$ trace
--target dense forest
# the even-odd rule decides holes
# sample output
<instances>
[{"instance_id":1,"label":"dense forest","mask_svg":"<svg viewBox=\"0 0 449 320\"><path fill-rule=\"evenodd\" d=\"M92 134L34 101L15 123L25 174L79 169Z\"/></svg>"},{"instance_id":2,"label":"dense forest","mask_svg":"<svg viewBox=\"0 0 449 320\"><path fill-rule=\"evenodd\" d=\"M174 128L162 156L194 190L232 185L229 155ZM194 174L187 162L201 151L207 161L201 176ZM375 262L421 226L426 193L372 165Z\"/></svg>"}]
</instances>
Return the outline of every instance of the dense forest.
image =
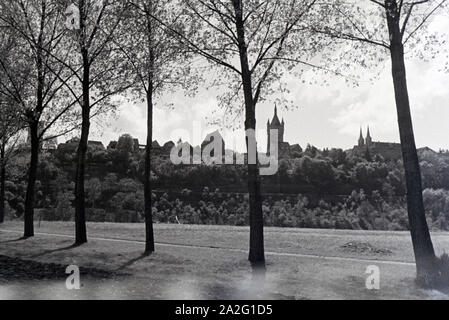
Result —
<instances>
[{"instance_id":1,"label":"dense forest","mask_svg":"<svg viewBox=\"0 0 449 320\"><path fill-rule=\"evenodd\" d=\"M268 226L378 230L409 230L405 197L405 185L401 160L385 160L379 155L372 155L368 152L362 157L341 149L321 150L309 145L304 151L289 158L280 160L279 172L274 176L265 176L262 181L264 222ZM213 166L175 166L165 156L153 155L152 163L153 203L153 214L157 223L248 225L249 219L246 186L246 166L233 165ZM87 220L101 222L142 222L144 218L144 197L143 190L145 154L134 149L132 137L123 134L115 148L104 149L91 144L87 156L88 161L86 187ZM73 198L76 150L62 143L57 150L43 152L38 171L36 207L38 220L74 220ZM424 198L429 226L434 230L449 230L449 154L422 148L419 152L424 188ZM19 154L8 169L9 176L6 183L7 219L21 219L24 212L24 199L26 190L27 152Z\"/></svg>"}]
</instances>

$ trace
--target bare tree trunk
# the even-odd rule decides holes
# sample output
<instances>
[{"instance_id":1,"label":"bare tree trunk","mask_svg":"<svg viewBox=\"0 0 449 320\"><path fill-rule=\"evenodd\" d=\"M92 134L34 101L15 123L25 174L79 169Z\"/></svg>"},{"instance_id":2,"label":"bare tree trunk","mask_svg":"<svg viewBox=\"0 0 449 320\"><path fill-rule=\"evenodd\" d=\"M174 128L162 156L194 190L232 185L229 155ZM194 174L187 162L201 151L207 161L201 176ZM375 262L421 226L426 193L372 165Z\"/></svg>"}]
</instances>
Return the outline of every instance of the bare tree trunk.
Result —
<instances>
[{"instance_id":1,"label":"bare tree trunk","mask_svg":"<svg viewBox=\"0 0 449 320\"><path fill-rule=\"evenodd\" d=\"M4 222L5 214L5 191L6 171L6 159L5 148L5 144L3 141L0 147L0 224Z\"/></svg>"},{"instance_id":2,"label":"bare tree trunk","mask_svg":"<svg viewBox=\"0 0 449 320\"><path fill-rule=\"evenodd\" d=\"M151 174L151 155L153 139L153 109L154 73L154 62L155 60L153 48L153 42L151 17L149 15L151 8L147 6L147 26L149 45L149 63L148 80L147 103L147 141L145 159L145 175L144 190L145 212L146 245L145 250L146 255L155 252L155 246L153 225L152 206L152 197ZM151 6L150 2L149 6Z\"/></svg>"},{"instance_id":3,"label":"bare tree trunk","mask_svg":"<svg viewBox=\"0 0 449 320\"><path fill-rule=\"evenodd\" d=\"M81 136L77 152L77 163L75 187L75 244L80 245L87 242L87 233L85 213L85 173L86 157L88 145L88 141L90 126L90 67L88 59L88 54L87 50L83 49L83 73L83 95L82 118L82 123Z\"/></svg>"},{"instance_id":4,"label":"bare tree trunk","mask_svg":"<svg viewBox=\"0 0 449 320\"><path fill-rule=\"evenodd\" d=\"M35 187L37 176L37 171L39 159L40 144L41 136L44 132L39 132L40 120L40 116L44 109L44 96L45 78L43 56L43 50L42 48L44 44L43 34L45 19L46 4L42 1L42 11L43 17L40 23L40 32L38 38L38 46L36 50L37 83L37 88L36 97L37 101L35 110L27 114L29 124L31 143L31 156L25 205L24 226L24 238L34 237L34 216L35 194Z\"/></svg>"},{"instance_id":5,"label":"bare tree trunk","mask_svg":"<svg viewBox=\"0 0 449 320\"><path fill-rule=\"evenodd\" d=\"M250 164L248 161L248 184L250 211L250 242L249 261L254 265L265 266L264 243L264 231L262 205L261 184L259 172L259 167L256 160L256 164ZM246 113L245 130L256 130L256 125L255 103L253 97L252 78L249 66L247 52L247 46L245 40L245 34L242 9L242 0L233 0L233 3L236 16L236 23L237 35L239 43L239 49L245 100L245 109ZM251 151L249 142L247 137L247 143L248 155Z\"/></svg>"},{"instance_id":6,"label":"bare tree trunk","mask_svg":"<svg viewBox=\"0 0 449 320\"><path fill-rule=\"evenodd\" d=\"M26 196L25 202L24 225L24 238L34 237L34 216L35 194L35 188L37 176L37 171L39 158L39 154L40 142L38 134L39 121L31 121L29 125L31 142L31 156L30 165L28 173L28 180Z\"/></svg>"},{"instance_id":7,"label":"bare tree trunk","mask_svg":"<svg viewBox=\"0 0 449 320\"><path fill-rule=\"evenodd\" d=\"M145 188L144 192L145 204L145 218L146 238L146 242L145 253L150 254L155 251L155 247L153 226L152 205L152 197L151 174L151 162L152 140L153 118L153 107L152 94L149 90L147 100L148 108L147 131L147 142L145 160Z\"/></svg>"},{"instance_id":8,"label":"bare tree trunk","mask_svg":"<svg viewBox=\"0 0 449 320\"><path fill-rule=\"evenodd\" d=\"M392 66L392 70L399 127L406 182L407 194L408 215L416 263L418 279L434 274L436 257L425 215L422 193L422 181L419 162L415 142L406 77L406 72L404 56L404 51L398 16L394 14L387 14L388 24L390 35L390 46ZM385 5L395 13L397 9L397 4L395 0L387 0Z\"/></svg>"}]
</instances>

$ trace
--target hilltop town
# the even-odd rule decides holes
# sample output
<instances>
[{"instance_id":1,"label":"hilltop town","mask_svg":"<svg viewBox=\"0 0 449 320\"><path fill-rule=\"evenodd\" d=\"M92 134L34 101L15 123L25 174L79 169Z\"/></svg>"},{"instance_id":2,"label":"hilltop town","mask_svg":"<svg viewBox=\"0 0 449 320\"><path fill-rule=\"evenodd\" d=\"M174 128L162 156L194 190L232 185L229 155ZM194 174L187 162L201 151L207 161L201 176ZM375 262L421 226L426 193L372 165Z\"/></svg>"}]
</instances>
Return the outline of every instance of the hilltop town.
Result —
<instances>
[{"instance_id":1,"label":"hilltop town","mask_svg":"<svg viewBox=\"0 0 449 320\"><path fill-rule=\"evenodd\" d=\"M345 151L349 154L364 157L368 155L373 156L377 155L381 156L386 160L400 160L402 157L400 143L374 141L369 126L365 137L361 127L359 138L357 144L351 149ZM273 118L267 121L267 150L270 150L270 136L271 130L277 130L278 134L279 159L290 159L301 158L301 153L305 150L297 143L291 144L284 139L286 130L288 129L284 119L280 120L277 107L275 107ZM192 151L192 155L195 151L202 150L217 137L223 144L223 149L221 153L224 157L226 148L226 142L218 130L206 136L201 146L192 146L186 142L180 142L176 143L171 140L161 145L158 141L154 141L152 145L152 154L165 159L169 159L172 149L181 143L188 146ZM56 138L43 139L42 150L50 152L54 152L58 150L62 152L74 152L78 146L79 142L79 137L74 137L59 145ZM89 150L116 150L118 145L118 140L112 141L106 146L100 141L89 140L88 144ZM140 143L138 139L134 138L130 135L126 135L132 142L131 151L136 154L145 152L146 145ZM426 147L419 150L426 150L430 152L436 152ZM28 137L27 144L22 147L24 148L30 143ZM211 154L212 158L215 155Z\"/></svg>"}]
</instances>

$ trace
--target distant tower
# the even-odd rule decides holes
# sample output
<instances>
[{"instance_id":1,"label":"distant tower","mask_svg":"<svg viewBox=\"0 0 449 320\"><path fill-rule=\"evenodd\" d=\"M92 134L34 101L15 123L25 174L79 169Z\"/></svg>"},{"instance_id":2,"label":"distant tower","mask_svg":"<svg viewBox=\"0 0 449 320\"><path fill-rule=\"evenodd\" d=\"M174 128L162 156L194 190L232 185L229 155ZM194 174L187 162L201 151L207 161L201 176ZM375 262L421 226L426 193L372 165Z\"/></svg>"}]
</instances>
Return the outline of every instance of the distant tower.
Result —
<instances>
[{"instance_id":1,"label":"distant tower","mask_svg":"<svg viewBox=\"0 0 449 320\"><path fill-rule=\"evenodd\" d=\"M281 124L279 119L277 110L277 106L275 106L274 115L273 119L270 124L270 120L268 120L267 127L268 140L267 153L271 152L270 151L271 134L271 130L278 130L278 142L279 150L284 142L285 123L283 119Z\"/></svg>"},{"instance_id":2,"label":"distant tower","mask_svg":"<svg viewBox=\"0 0 449 320\"><path fill-rule=\"evenodd\" d=\"M365 138L364 140L363 135L362 128L360 128L360 135L358 143L359 148L360 147L364 147L365 145Z\"/></svg>"},{"instance_id":3,"label":"distant tower","mask_svg":"<svg viewBox=\"0 0 449 320\"><path fill-rule=\"evenodd\" d=\"M369 125L367 131L366 144L369 149L372 145L372 139L370 134L370 130Z\"/></svg>"}]
</instances>

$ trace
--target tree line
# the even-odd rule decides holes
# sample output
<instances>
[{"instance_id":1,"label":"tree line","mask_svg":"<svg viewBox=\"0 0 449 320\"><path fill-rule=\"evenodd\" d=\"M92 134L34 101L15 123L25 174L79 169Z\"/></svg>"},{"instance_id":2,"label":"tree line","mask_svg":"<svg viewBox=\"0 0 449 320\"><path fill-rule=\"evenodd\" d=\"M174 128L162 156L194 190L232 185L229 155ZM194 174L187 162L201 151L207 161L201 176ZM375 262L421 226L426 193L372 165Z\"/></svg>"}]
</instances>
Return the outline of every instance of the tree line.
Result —
<instances>
[{"instance_id":1,"label":"tree line","mask_svg":"<svg viewBox=\"0 0 449 320\"><path fill-rule=\"evenodd\" d=\"M368 230L409 230L405 198L405 180L401 161L386 161L376 155L370 160L351 155L341 150L314 150L308 147L303 153L288 160L281 160L279 175L262 179L264 225L281 227L357 229ZM245 166L176 166L166 159L153 156L152 163L152 212L155 223L222 225L244 226L249 224L248 205L248 195L245 189L246 173ZM86 220L94 222L139 223L144 222L144 197L143 188L145 160L144 152L136 153L131 144L119 143L116 149L107 150L90 147L88 152L86 190ZM75 149L71 150L64 149L43 154L38 168L35 209L36 219L46 221L74 221L73 205ZM420 161L423 174L424 196L427 222L432 230L440 231L449 230L449 156L445 154L428 151L420 151ZM8 165L8 179L6 183L6 216L9 221L19 219L23 216L26 185L26 173L27 154L14 157L18 163Z\"/></svg>"}]
</instances>

